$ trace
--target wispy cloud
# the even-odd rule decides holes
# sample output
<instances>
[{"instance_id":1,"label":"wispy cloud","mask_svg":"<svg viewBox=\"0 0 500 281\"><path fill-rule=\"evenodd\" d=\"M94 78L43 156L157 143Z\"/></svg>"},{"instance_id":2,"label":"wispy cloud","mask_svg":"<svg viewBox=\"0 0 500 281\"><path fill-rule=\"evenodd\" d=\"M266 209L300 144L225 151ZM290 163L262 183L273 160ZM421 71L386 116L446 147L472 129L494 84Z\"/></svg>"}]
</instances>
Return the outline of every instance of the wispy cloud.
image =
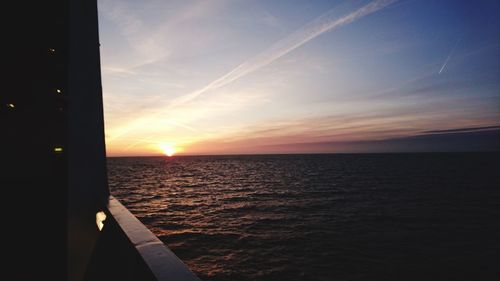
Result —
<instances>
[{"instance_id":1,"label":"wispy cloud","mask_svg":"<svg viewBox=\"0 0 500 281\"><path fill-rule=\"evenodd\" d=\"M375 0L353 11L339 16L337 9L333 9L315 19L283 39L277 42L264 51L239 65L227 73L209 83L205 86L173 100L165 106L136 121L116 130L108 140L109 143L146 123L158 122L157 118L172 109L192 101L207 92L221 88L241 78L266 66L296 49L324 33L335 29L355 21L380 10L398 1L396 0Z\"/></svg>"},{"instance_id":2,"label":"wispy cloud","mask_svg":"<svg viewBox=\"0 0 500 281\"><path fill-rule=\"evenodd\" d=\"M500 130L500 126L498 125L493 125L491 126L472 127L462 128L453 129L441 130L434 130L426 131L423 133L430 134L439 134L454 133L473 132L477 131L494 130Z\"/></svg>"},{"instance_id":3,"label":"wispy cloud","mask_svg":"<svg viewBox=\"0 0 500 281\"><path fill-rule=\"evenodd\" d=\"M187 102L196 98L207 91L214 90L229 84L245 76L266 66L324 33L339 27L353 22L361 18L384 8L398 0L376 0L346 15L339 17L333 17L335 9L333 9L304 26L287 37L279 41L266 50L238 66L226 74L208 84L204 87L180 98L173 103L177 104Z\"/></svg>"},{"instance_id":4,"label":"wispy cloud","mask_svg":"<svg viewBox=\"0 0 500 281\"><path fill-rule=\"evenodd\" d=\"M495 129L489 130L466 130L452 134L448 133L428 134L418 134L411 136L382 139L367 139L359 141L334 141L312 142L286 143L276 144L265 144L258 147L260 153L338 153L383 152L458 152L485 151L500 151L500 130Z\"/></svg>"},{"instance_id":5,"label":"wispy cloud","mask_svg":"<svg viewBox=\"0 0 500 281\"><path fill-rule=\"evenodd\" d=\"M157 40L158 38L150 31L148 31L147 27L131 8L125 5L117 5L111 1L103 1L100 5L101 10L106 17L116 25L121 35L140 58L141 62L135 62L131 65L127 65L125 70L123 67L113 67L113 70L120 69L122 73L129 72L135 67L142 64L147 64L167 56L169 51Z\"/></svg>"},{"instance_id":6,"label":"wispy cloud","mask_svg":"<svg viewBox=\"0 0 500 281\"><path fill-rule=\"evenodd\" d=\"M173 56L180 50L176 43L179 39L175 40L171 40L172 37L178 38L182 35L178 33L178 28L184 26L190 22L210 15L224 2L220 1L198 1L185 6L174 14L170 12L176 4L172 3L152 2L144 3L145 8L137 10L137 6L135 3L131 4L126 1L117 2L113 0L103 0L98 2L100 11L107 19L113 23L118 30L122 38L127 42L129 46L134 52L133 56L128 56L126 60L120 60L120 65L114 66L115 70L120 68L122 73L134 71L146 65L152 65L160 61L168 59ZM155 26L151 26L141 13L146 9L161 9L166 11L165 19L159 22ZM113 53L113 50L108 51Z\"/></svg>"},{"instance_id":7,"label":"wispy cloud","mask_svg":"<svg viewBox=\"0 0 500 281\"><path fill-rule=\"evenodd\" d=\"M464 112L464 108L451 107L447 108L444 106L453 102L448 99L441 102L431 101L425 105L423 110L421 105L414 104L400 105L390 105L378 110L361 110L347 114L340 113L333 115L308 118L301 117L273 120L269 120L265 123L258 122L245 127L235 127L215 135L211 138L204 138L199 142L191 143L186 150L189 153L235 153L239 151L247 151L253 153L267 150L260 150L259 145L281 145L293 152L293 147L287 147L287 144L303 142L311 143L318 142L344 142L349 143L367 140L373 141L439 133L473 131L493 129L498 129L498 118L489 118L479 115L475 116L470 112Z\"/></svg>"}]
</instances>

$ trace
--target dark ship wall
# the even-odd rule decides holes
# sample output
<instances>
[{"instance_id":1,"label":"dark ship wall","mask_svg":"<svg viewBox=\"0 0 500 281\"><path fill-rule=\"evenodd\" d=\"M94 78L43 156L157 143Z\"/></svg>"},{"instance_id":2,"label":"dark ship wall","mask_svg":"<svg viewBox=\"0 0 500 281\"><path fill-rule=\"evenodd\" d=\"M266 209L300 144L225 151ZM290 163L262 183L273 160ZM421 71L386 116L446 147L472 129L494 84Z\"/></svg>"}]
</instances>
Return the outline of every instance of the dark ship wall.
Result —
<instances>
[{"instance_id":1,"label":"dark ship wall","mask_svg":"<svg viewBox=\"0 0 500 281\"><path fill-rule=\"evenodd\" d=\"M12 202L14 206L8 207L4 203L2 208L8 244L13 246L6 256L15 280L82 280L99 232L96 223L96 212L102 209L109 194L107 186L106 171L97 13L97 1L69 0L24 2L19 1L11 6L4 6L3 11L12 15L3 25L7 30L2 41L6 49L3 54L6 64L2 65L7 76L3 79L5 87L0 92L0 146L2 150L0 160L0 185L4 202Z\"/></svg>"},{"instance_id":2,"label":"dark ship wall","mask_svg":"<svg viewBox=\"0 0 500 281\"><path fill-rule=\"evenodd\" d=\"M102 95L98 29L97 0L80 1L69 1L69 13L68 90L68 170L68 199L68 267L70 280L81 280L84 275L99 233L96 223L96 213L104 209L109 194L107 182Z\"/></svg>"},{"instance_id":3,"label":"dark ship wall","mask_svg":"<svg viewBox=\"0 0 500 281\"><path fill-rule=\"evenodd\" d=\"M200 281L198 277L148 229L116 199L110 196L107 181L98 30L97 0L50 1L17 2L11 7L4 7L4 11L15 15L4 24L9 32L3 34L7 50L3 53L6 63L3 68L9 75L4 79L5 88L0 91L0 181L2 204L4 257L8 261L4 275L16 280L171 280ZM103 229L98 227L97 212L106 214Z\"/></svg>"},{"instance_id":4,"label":"dark ship wall","mask_svg":"<svg viewBox=\"0 0 500 281\"><path fill-rule=\"evenodd\" d=\"M2 9L4 16L2 39L2 88L0 92L0 183L2 194L2 233L4 238L2 250L4 258L8 261L4 266L3 275L15 280L67 280L67 248L68 184L68 71L69 61L68 57L69 33L68 25L69 13L69 1L55 0L53 1L13 1L4 3Z\"/></svg>"}]
</instances>

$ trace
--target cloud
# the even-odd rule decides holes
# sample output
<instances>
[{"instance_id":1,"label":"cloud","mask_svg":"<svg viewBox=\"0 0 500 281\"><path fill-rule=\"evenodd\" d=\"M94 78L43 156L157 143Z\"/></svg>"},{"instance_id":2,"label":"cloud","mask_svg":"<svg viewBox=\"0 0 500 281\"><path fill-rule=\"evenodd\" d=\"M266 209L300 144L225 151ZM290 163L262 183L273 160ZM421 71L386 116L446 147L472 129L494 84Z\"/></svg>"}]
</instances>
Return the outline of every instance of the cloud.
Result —
<instances>
[{"instance_id":1,"label":"cloud","mask_svg":"<svg viewBox=\"0 0 500 281\"><path fill-rule=\"evenodd\" d=\"M126 5L117 5L110 1L105 1L100 4L100 9L104 15L118 27L120 33L130 46L140 57L141 61L134 63L134 66L127 66L127 69L121 68L121 72L127 72L138 65L150 63L168 55L168 50L157 40L157 36L153 33L149 31L143 21L137 16L135 11Z\"/></svg>"},{"instance_id":2,"label":"cloud","mask_svg":"<svg viewBox=\"0 0 500 281\"><path fill-rule=\"evenodd\" d=\"M333 9L312 21L283 39L275 43L271 47L239 65L234 69L203 87L188 94L175 99L166 106L160 108L146 116L134 122L116 130L112 137L107 142L111 142L132 130L141 126L145 123L157 122L157 117L174 108L187 103L197 98L206 92L218 89L227 85L241 78L266 66L324 33L353 22L368 15L378 11L398 1L396 0L375 0L352 12L339 16L337 9Z\"/></svg>"},{"instance_id":3,"label":"cloud","mask_svg":"<svg viewBox=\"0 0 500 281\"><path fill-rule=\"evenodd\" d=\"M450 134L449 132L432 134L418 134L413 136L378 140L350 141L335 141L292 143L287 143L257 146L254 149L263 153L384 153L388 152L392 153L397 152L457 152L500 151L500 130L498 126L492 126L490 130L485 130L469 128L457 129L454 133Z\"/></svg>"},{"instance_id":4,"label":"cloud","mask_svg":"<svg viewBox=\"0 0 500 281\"><path fill-rule=\"evenodd\" d=\"M335 9L333 9L304 26L287 37L279 41L266 50L238 66L229 72L200 89L182 97L175 103L182 103L187 102L196 98L205 92L219 88L229 84L243 77L268 65L276 60L308 42L324 33L354 21L384 8L398 0L375 0L355 11L339 18L332 16Z\"/></svg>"},{"instance_id":5,"label":"cloud","mask_svg":"<svg viewBox=\"0 0 500 281\"><path fill-rule=\"evenodd\" d=\"M428 134L440 134L455 133L474 132L480 131L495 130L500 130L500 126L496 125L492 125L494 126L471 127L465 128L452 129L442 130L436 130L426 131L423 133Z\"/></svg>"},{"instance_id":6,"label":"cloud","mask_svg":"<svg viewBox=\"0 0 500 281\"><path fill-rule=\"evenodd\" d=\"M158 62L166 60L174 56L177 51L181 48L186 48L186 43L182 39L182 33L178 32L180 27L185 27L187 23L195 21L211 15L224 2L220 1L197 1L193 3L189 3L186 1L178 1L182 4L180 8L175 8L175 14L171 11L180 4L175 1L163 1L138 4L133 1L129 3L125 1L116 2L111 0L104 1L99 1L99 11L106 19L110 21L118 28L118 32L134 52L133 56L127 55L126 59L119 60L120 65L112 67L122 73L131 72L148 65L153 65ZM150 20L143 15L144 10L160 10L164 16L164 20L153 25L147 22ZM182 46L175 45L182 40ZM114 55L114 50L110 49L109 52ZM170 40L175 37L178 40Z\"/></svg>"}]
</instances>

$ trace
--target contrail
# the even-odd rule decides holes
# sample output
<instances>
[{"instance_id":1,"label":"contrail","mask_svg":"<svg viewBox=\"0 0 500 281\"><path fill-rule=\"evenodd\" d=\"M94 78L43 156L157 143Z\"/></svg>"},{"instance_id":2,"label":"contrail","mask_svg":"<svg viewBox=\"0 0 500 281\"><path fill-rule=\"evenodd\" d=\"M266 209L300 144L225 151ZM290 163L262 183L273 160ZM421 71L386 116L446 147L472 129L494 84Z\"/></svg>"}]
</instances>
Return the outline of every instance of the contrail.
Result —
<instances>
[{"instance_id":1,"label":"contrail","mask_svg":"<svg viewBox=\"0 0 500 281\"><path fill-rule=\"evenodd\" d=\"M458 45L459 41L460 43L461 38L459 38L450 52L442 66L438 73L438 74L442 74L441 73L444 69L448 63L454 51Z\"/></svg>"},{"instance_id":2,"label":"contrail","mask_svg":"<svg viewBox=\"0 0 500 281\"><path fill-rule=\"evenodd\" d=\"M378 11L398 1L399 0L375 0L356 10L346 15L339 17L336 15L337 9L335 8L320 16L294 32L285 38L277 42L264 51L239 65L229 72L201 88L188 94L173 100L170 104L160 110L160 112L154 113L123 128L111 138L107 140L109 142L144 124L152 122L156 116L163 114L167 110L194 100L205 92L223 87L247 75L264 67L322 34L342 26L353 22L363 17Z\"/></svg>"},{"instance_id":3,"label":"contrail","mask_svg":"<svg viewBox=\"0 0 500 281\"><path fill-rule=\"evenodd\" d=\"M238 66L229 72L200 89L178 99L176 103L184 103L192 100L196 98L207 91L216 89L224 86L248 74L264 67L278 59L322 34L326 32L346 24L353 22L358 19L382 9L399 0L376 0L343 17L337 18L332 18L336 9L331 10L307 24L287 37L279 41L266 50Z\"/></svg>"}]
</instances>

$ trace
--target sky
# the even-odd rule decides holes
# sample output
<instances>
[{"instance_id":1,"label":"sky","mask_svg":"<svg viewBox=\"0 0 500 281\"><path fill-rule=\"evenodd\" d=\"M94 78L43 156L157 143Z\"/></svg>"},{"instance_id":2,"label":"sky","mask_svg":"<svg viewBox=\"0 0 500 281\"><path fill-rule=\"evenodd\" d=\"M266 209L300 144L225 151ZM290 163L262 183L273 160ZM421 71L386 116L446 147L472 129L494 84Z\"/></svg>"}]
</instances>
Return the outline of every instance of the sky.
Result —
<instances>
[{"instance_id":1,"label":"sky","mask_svg":"<svg viewBox=\"0 0 500 281\"><path fill-rule=\"evenodd\" d=\"M162 155L167 152L179 155L287 153L315 153L492 150L500 150L500 1L416 0L312 1L175 0L98 0L101 63L107 156Z\"/></svg>"}]
</instances>

